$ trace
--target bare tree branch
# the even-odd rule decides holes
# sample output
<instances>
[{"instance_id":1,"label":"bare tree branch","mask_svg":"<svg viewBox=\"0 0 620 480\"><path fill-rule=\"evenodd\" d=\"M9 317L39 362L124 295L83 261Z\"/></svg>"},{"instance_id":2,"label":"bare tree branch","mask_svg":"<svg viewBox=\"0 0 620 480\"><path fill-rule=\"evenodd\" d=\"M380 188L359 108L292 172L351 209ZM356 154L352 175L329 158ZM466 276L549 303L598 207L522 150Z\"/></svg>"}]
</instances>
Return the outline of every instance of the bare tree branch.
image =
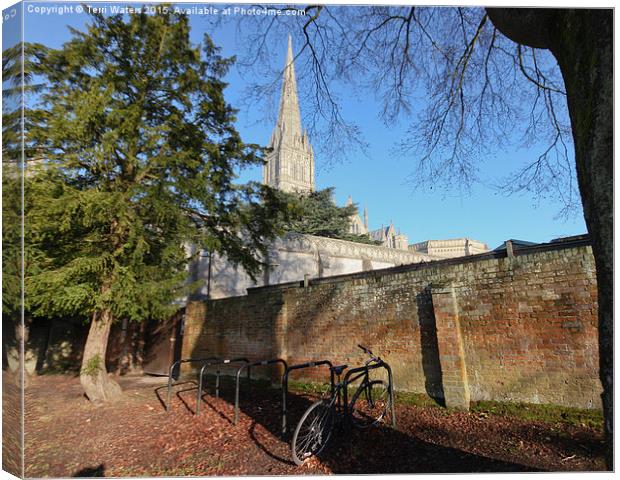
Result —
<instances>
[{"instance_id":1,"label":"bare tree branch","mask_svg":"<svg viewBox=\"0 0 620 480\"><path fill-rule=\"evenodd\" d=\"M413 158L418 166L409 178L413 187L460 187L467 189L476 182L490 180L480 176L480 158L495 148L503 149L507 143L519 142L523 148L539 148L541 153L495 187L507 192L528 190L539 195L553 195L566 205L575 204L574 171L570 159L572 153L565 94L561 77L553 57L544 51L518 47L495 29L483 8L407 7L380 6L348 7L310 5L305 8L305 17L241 18L249 48L241 68L251 68L255 78L265 78L265 82L257 82L249 88L248 102L265 102L265 98L276 97L282 69L273 67L274 48L282 49L283 32L292 32L296 45L295 62L300 80L300 96L305 123L321 153L320 160L329 162L365 149L360 128L345 115L342 99L346 95L364 99L370 97L379 104L377 115L388 125L404 120L410 123L406 134L393 153ZM546 191L540 184L524 181L533 172L546 179ZM515 125L524 125L518 133Z\"/></svg>"}]
</instances>

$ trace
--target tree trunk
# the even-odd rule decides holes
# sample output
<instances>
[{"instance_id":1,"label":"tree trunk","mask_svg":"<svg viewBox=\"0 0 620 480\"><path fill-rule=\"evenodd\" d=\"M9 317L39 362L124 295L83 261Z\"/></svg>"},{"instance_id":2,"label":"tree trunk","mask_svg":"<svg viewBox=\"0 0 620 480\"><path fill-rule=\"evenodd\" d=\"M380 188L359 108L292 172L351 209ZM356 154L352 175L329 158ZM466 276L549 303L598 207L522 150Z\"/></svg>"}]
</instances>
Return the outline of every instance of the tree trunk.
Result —
<instances>
[{"instance_id":1,"label":"tree trunk","mask_svg":"<svg viewBox=\"0 0 620 480\"><path fill-rule=\"evenodd\" d=\"M576 169L586 224L591 237L596 269L598 289L599 343L600 379L603 387L602 400L604 414L607 468L613 471L613 129L613 11L609 9L540 9L486 9L493 23L503 34L514 41L537 48L548 48L557 59L564 80L575 148Z\"/></svg>"},{"instance_id":2,"label":"tree trunk","mask_svg":"<svg viewBox=\"0 0 620 480\"><path fill-rule=\"evenodd\" d=\"M116 369L116 373L119 375L126 373L126 371L130 369L131 365L131 359L129 353L129 343L131 343L131 339L128 333L129 326L128 325L128 321L125 317L122 322L119 343L121 347L120 349L119 356Z\"/></svg>"},{"instance_id":3,"label":"tree trunk","mask_svg":"<svg viewBox=\"0 0 620 480\"><path fill-rule=\"evenodd\" d=\"M24 315L24 319L23 323L18 321L19 322L15 325L16 351L18 361L17 365L17 369L15 372L15 385L19 387L28 388L30 384L30 376L26 368L26 353L27 351L26 346L28 341L30 321L27 315Z\"/></svg>"},{"instance_id":4,"label":"tree trunk","mask_svg":"<svg viewBox=\"0 0 620 480\"><path fill-rule=\"evenodd\" d=\"M93 318L85 345L80 375L80 381L84 389L86 395L92 403L96 405L117 400L121 395L121 389L119 385L108 376L105 363L108 340L113 318L112 314L108 309L93 313Z\"/></svg>"},{"instance_id":5,"label":"tree trunk","mask_svg":"<svg viewBox=\"0 0 620 480\"><path fill-rule=\"evenodd\" d=\"M560 66L565 83L575 148L576 168L586 223L591 236L597 273L598 295L600 378L603 386L602 399L605 423L606 457L607 468L613 470L613 143L613 10L567 10L556 24L555 42L551 49Z\"/></svg>"},{"instance_id":6,"label":"tree trunk","mask_svg":"<svg viewBox=\"0 0 620 480\"><path fill-rule=\"evenodd\" d=\"M143 368L145 351L146 337L146 321L142 321L140 325L139 330L137 333L137 338L136 345L134 349L135 353L133 360L133 367L132 372L143 374Z\"/></svg>"}]
</instances>

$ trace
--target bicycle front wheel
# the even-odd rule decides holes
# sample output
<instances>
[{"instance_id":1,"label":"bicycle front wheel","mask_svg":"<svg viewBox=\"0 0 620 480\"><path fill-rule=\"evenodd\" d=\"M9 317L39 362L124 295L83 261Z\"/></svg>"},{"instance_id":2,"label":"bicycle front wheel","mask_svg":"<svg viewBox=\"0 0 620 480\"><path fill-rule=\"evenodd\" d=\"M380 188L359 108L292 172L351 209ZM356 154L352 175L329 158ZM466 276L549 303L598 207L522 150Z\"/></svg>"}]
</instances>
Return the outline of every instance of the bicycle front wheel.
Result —
<instances>
[{"instance_id":1,"label":"bicycle front wheel","mask_svg":"<svg viewBox=\"0 0 620 480\"><path fill-rule=\"evenodd\" d=\"M309 407L298 423L293 436L292 445L292 454L294 462L298 465L302 465L305 460L321 453L331 436L334 424L334 410L332 401L323 400L319 400Z\"/></svg>"},{"instance_id":2,"label":"bicycle front wheel","mask_svg":"<svg viewBox=\"0 0 620 480\"><path fill-rule=\"evenodd\" d=\"M389 387L387 383L381 380L373 380L362 386L356 391L350 405L351 420L354 425L360 428L365 428L380 422L387 413L390 403L390 396Z\"/></svg>"}]
</instances>

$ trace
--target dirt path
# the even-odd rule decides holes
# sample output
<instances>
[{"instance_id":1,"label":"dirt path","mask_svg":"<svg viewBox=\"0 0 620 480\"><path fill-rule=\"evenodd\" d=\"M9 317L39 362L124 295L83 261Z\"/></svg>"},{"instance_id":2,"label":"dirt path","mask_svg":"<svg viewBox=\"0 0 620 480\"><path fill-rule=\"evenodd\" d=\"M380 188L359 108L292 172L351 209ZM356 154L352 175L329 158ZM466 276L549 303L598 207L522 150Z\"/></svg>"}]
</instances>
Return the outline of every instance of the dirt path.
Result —
<instances>
[{"instance_id":1,"label":"dirt path","mask_svg":"<svg viewBox=\"0 0 620 480\"><path fill-rule=\"evenodd\" d=\"M603 470L602 432L589 428L553 425L490 415L486 416L470 413L449 413L439 408L398 405L397 410L398 430L385 427L339 433L333 440L324 457L299 468L290 461L289 438L280 436L280 397L276 391L254 389L252 407L246 394L242 396L240 424L233 426L233 392L227 389L220 400L205 394L200 417L193 416L196 390L193 384L178 385L171 412L167 414L157 395L165 401L164 379L156 383L123 379L124 399L115 405L95 408L84 398L77 378L62 376L35 377L26 395L26 477L109 476L252 475L355 473L506 472L576 470ZM293 426L312 399L302 395L291 395L289 424Z\"/></svg>"}]
</instances>

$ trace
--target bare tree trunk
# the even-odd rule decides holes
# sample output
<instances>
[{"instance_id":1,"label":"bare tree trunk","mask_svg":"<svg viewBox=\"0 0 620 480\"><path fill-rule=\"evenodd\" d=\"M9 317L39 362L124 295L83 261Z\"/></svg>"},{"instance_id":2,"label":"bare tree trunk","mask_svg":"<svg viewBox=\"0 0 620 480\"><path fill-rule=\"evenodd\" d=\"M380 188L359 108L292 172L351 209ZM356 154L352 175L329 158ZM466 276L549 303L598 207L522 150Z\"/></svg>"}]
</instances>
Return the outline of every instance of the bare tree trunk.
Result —
<instances>
[{"instance_id":1,"label":"bare tree trunk","mask_svg":"<svg viewBox=\"0 0 620 480\"><path fill-rule=\"evenodd\" d=\"M587 227L591 237L597 273L598 294L600 379L603 387L602 400L604 414L607 468L613 471L613 129L613 11L609 9L498 9L486 9L494 25L513 41L537 48L547 48L553 53L559 64L564 80L575 148L576 170Z\"/></svg>"},{"instance_id":2,"label":"bare tree trunk","mask_svg":"<svg viewBox=\"0 0 620 480\"><path fill-rule=\"evenodd\" d=\"M122 394L120 386L108 376L105 363L108 341L113 318L112 314L108 309L94 313L84 350L80 376L80 381L89 400L96 405L117 400Z\"/></svg>"}]
</instances>

